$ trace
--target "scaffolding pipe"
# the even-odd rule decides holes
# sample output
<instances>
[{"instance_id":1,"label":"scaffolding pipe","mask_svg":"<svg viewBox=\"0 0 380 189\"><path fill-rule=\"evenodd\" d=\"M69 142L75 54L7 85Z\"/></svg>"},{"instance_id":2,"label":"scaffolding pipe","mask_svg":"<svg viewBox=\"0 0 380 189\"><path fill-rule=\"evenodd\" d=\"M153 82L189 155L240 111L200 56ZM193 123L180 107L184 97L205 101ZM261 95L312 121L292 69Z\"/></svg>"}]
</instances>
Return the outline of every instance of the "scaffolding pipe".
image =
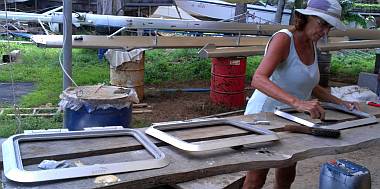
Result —
<instances>
[{"instance_id":1,"label":"scaffolding pipe","mask_svg":"<svg viewBox=\"0 0 380 189\"><path fill-rule=\"evenodd\" d=\"M62 65L63 71L63 88L64 90L72 85L71 77L72 73L72 1L70 0L64 0L63 3L64 22L63 25L63 38L66 40L63 40L63 67ZM62 116L64 117L63 121L63 125L67 125L68 120L65 117L67 116Z\"/></svg>"},{"instance_id":2,"label":"scaffolding pipe","mask_svg":"<svg viewBox=\"0 0 380 189\"><path fill-rule=\"evenodd\" d=\"M72 1L70 0L67 0L63 1L64 24L63 26L64 30L63 37L64 35L63 48L63 67L64 71L63 78L63 88L64 90L72 85L71 77L72 73Z\"/></svg>"}]
</instances>

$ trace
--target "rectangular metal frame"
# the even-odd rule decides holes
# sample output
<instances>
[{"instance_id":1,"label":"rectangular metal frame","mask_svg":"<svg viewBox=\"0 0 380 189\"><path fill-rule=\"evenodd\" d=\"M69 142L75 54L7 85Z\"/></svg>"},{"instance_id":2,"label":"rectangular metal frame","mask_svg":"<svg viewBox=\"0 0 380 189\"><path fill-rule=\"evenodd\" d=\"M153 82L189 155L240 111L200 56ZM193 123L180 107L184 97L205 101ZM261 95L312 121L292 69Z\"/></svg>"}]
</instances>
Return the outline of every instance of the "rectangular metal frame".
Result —
<instances>
[{"instance_id":1,"label":"rectangular metal frame","mask_svg":"<svg viewBox=\"0 0 380 189\"><path fill-rule=\"evenodd\" d=\"M255 143L272 141L279 140L279 138L276 133L266 129L257 127L243 122L236 121L225 119L206 119L202 120L197 120L177 122L171 123L157 124L150 127L145 131L147 134L152 136L185 151L204 151L236 146ZM249 135L245 136L230 137L221 139L206 141L202 141L190 143L182 140L160 130L186 129L196 128L203 127L212 126L215 125L229 125L262 135L256 136Z\"/></svg>"},{"instance_id":2,"label":"rectangular metal frame","mask_svg":"<svg viewBox=\"0 0 380 189\"><path fill-rule=\"evenodd\" d=\"M332 129L337 129L337 130L350 128L369 124L376 123L378 122L375 116L369 114L361 111L355 110L357 109L350 110L341 105L339 105L331 103L321 103L321 106L325 109L341 111L358 117L359 119L348 121L346 121L339 123L328 125L319 125L318 123L314 123L310 121L306 120L290 114L290 112L294 112L297 111L293 108L289 107L276 107L274 114L284 118L303 125L311 127L318 127Z\"/></svg>"},{"instance_id":3,"label":"rectangular metal frame","mask_svg":"<svg viewBox=\"0 0 380 189\"><path fill-rule=\"evenodd\" d=\"M169 161L165 157L164 153L159 150L142 132L133 129L119 128L119 127L110 129L106 127L102 128L93 128L83 131L77 131L57 130L30 133L28 134L20 134L9 137L2 145L3 162L5 177L13 181L26 183L47 181L83 177L117 173L151 169L160 168L168 165ZM153 159L105 164L97 164L78 167L32 171L24 170L20 151L19 142L30 141L44 141L64 139L76 139L102 137L108 137L111 136L131 136L144 146L147 151L155 158Z\"/></svg>"}]
</instances>

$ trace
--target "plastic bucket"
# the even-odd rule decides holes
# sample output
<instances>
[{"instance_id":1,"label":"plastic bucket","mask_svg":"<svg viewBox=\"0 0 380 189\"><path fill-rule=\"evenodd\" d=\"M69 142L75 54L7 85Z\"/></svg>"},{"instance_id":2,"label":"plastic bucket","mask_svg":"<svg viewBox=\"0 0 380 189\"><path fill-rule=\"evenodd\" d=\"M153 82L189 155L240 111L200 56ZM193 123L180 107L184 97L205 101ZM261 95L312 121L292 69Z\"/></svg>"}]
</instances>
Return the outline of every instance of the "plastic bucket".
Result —
<instances>
[{"instance_id":1,"label":"plastic bucket","mask_svg":"<svg viewBox=\"0 0 380 189\"><path fill-rule=\"evenodd\" d=\"M329 85L330 74L331 60L331 54L325 53L318 53L318 63L320 74L320 78L319 85L323 86L324 87L328 87Z\"/></svg>"},{"instance_id":2,"label":"plastic bucket","mask_svg":"<svg viewBox=\"0 0 380 189\"><path fill-rule=\"evenodd\" d=\"M371 189L371 180L370 173L368 169L364 167L344 159L340 159L335 161L329 162L322 165L320 173L319 189Z\"/></svg>"},{"instance_id":3,"label":"plastic bucket","mask_svg":"<svg viewBox=\"0 0 380 189\"><path fill-rule=\"evenodd\" d=\"M68 108L65 109L64 117L65 121L65 127L71 131L75 131L82 130L87 127L94 127L113 126L117 126L130 127L132 118L132 106L120 109L112 108L102 109L98 109L89 113L83 107L76 111L72 110Z\"/></svg>"},{"instance_id":4,"label":"plastic bucket","mask_svg":"<svg viewBox=\"0 0 380 189\"><path fill-rule=\"evenodd\" d=\"M119 86L123 87L132 88L137 92L138 97L140 101L143 100L144 94L144 52L142 52L143 54L142 59L135 61L124 62L119 66L115 68L111 67L110 72L110 79L111 85Z\"/></svg>"},{"instance_id":5,"label":"plastic bucket","mask_svg":"<svg viewBox=\"0 0 380 189\"><path fill-rule=\"evenodd\" d=\"M82 130L87 127L121 126L126 127L131 127L132 111L132 103L138 103L137 93L132 89L122 88L120 87L96 85L98 86L83 86L67 88L61 95L61 101L59 104L64 111L64 127L72 131Z\"/></svg>"},{"instance_id":6,"label":"plastic bucket","mask_svg":"<svg viewBox=\"0 0 380 189\"><path fill-rule=\"evenodd\" d=\"M246 58L239 58L236 57L232 58L212 58L211 83L211 87L210 98L213 103L223 105L229 107L241 107L245 105L245 98L244 87L246 64Z\"/></svg>"}]
</instances>

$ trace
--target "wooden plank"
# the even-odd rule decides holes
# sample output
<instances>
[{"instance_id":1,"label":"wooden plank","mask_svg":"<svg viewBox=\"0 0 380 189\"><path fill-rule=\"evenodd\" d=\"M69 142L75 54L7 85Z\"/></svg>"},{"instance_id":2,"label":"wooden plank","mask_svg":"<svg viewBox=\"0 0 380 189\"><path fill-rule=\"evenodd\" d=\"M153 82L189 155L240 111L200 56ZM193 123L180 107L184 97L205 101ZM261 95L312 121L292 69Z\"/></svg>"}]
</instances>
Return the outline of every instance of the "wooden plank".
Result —
<instances>
[{"instance_id":1,"label":"wooden plank","mask_svg":"<svg viewBox=\"0 0 380 189\"><path fill-rule=\"evenodd\" d=\"M262 145L247 146L241 150L226 149L197 153L184 152L169 146L159 147L166 155L171 163L166 167L159 169L118 174L114 174L120 179L120 182L105 186L101 186L94 183L94 177L78 179L73 179L35 185L22 184L11 182L7 180L4 183L4 188L29 188L33 186L40 188L71 188L74 186L80 188L138 188L147 188L179 182L183 182L205 177L228 173L231 173L245 170L267 168L288 166L297 161L317 156L348 152L380 144L380 124L379 124L343 130L341 139L333 139L321 138L308 135L283 132L278 133L281 138L281 142ZM122 161L126 159L122 154L113 154L111 158L115 161ZM104 161L104 158L92 157L86 163Z\"/></svg>"},{"instance_id":2,"label":"wooden plank","mask_svg":"<svg viewBox=\"0 0 380 189\"><path fill-rule=\"evenodd\" d=\"M85 156L130 150L141 148L141 147L136 141L123 137L114 137L112 138L105 138L101 140L97 139L90 139L82 140L78 139L69 141L67 140L61 141L29 142L20 146L21 151L24 152L23 157L24 164L38 163L44 159L54 159L59 160L78 157ZM177 131L169 132L174 136L187 141L194 141L214 139L231 136L235 136L248 133L244 130L229 126L221 126L216 129L212 127L201 128L184 131ZM263 120L267 120L271 121L271 125L265 125L259 126L269 129L278 130L286 124L292 123L279 117L275 116L271 113L263 113L254 115L233 117L230 119L244 120L242 121ZM326 119L332 119L333 116L337 119L347 119L353 117L346 114L339 114L332 112L326 114ZM159 147L165 144L152 138L151 138ZM301 117L307 118L307 115L298 115ZM380 115L380 109L372 108L372 110L378 110ZM143 131L146 129L140 129ZM78 144L73 146L72 144Z\"/></svg>"},{"instance_id":3,"label":"wooden plank","mask_svg":"<svg viewBox=\"0 0 380 189\"><path fill-rule=\"evenodd\" d=\"M172 185L174 188L179 189L240 189L242 186L246 173L246 171L242 171L240 172L233 173L227 174L225 174L214 176L198 179L191 181L176 184Z\"/></svg>"},{"instance_id":4,"label":"wooden plank","mask_svg":"<svg viewBox=\"0 0 380 189\"><path fill-rule=\"evenodd\" d=\"M240 47L218 48L205 48L200 51L200 56L204 58L223 57L247 56L263 55L265 50L265 46L242 46ZM322 51L338 51L344 49L365 49L380 48L380 40L363 40L361 41L347 41L331 42L326 44L322 44L318 45L318 49Z\"/></svg>"},{"instance_id":5,"label":"wooden plank","mask_svg":"<svg viewBox=\"0 0 380 189\"><path fill-rule=\"evenodd\" d=\"M170 37L156 36L114 36L113 38L109 38L106 36L78 35L73 37L73 48L100 48L98 47L107 48L141 48L145 47L164 48L201 48L208 44L213 44L218 47L239 46L252 46L257 45L262 46L266 45L269 38L267 37L184 37L178 37L174 36ZM60 48L62 45L63 35L51 35L47 36L43 35L35 35L32 39L38 44L44 46L54 48Z\"/></svg>"},{"instance_id":6,"label":"wooden plank","mask_svg":"<svg viewBox=\"0 0 380 189\"><path fill-rule=\"evenodd\" d=\"M57 141L35 142L30 142L20 146L22 152L24 152L23 157L24 164L38 163L44 159L56 159L56 160L80 157L81 156L85 156L115 152L125 151L142 147L136 141L123 137L115 137L113 138L105 138L101 140L95 139L91 139L81 140L77 139L72 141ZM229 126L223 126L216 129L212 127L203 128L184 131L170 132L174 136L187 141L214 139L223 137L224 136L234 136L247 133L246 131ZM280 130L285 124L289 124L290 122L272 114L273 113L263 113L254 115L230 117L234 119L245 121L262 120L271 121L271 125L263 125L259 127L275 130ZM346 114L343 114L331 112L326 112L326 119L348 119L353 117ZM360 107L365 111L374 115L380 115L380 108L379 108L364 105ZM163 143L152 138L150 139L159 146L165 145ZM307 118L307 115L297 115L301 117ZM72 144L79 144L73 146Z\"/></svg>"},{"instance_id":7,"label":"wooden plank","mask_svg":"<svg viewBox=\"0 0 380 189\"><path fill-rule=\"evenodd\" d=\"M2 115L11 116L9 117L18 116L39 116L50 117L58 114L62 112L59 107L36 107L34 108L18 108L16 109L20 112L17 114L15 114L15 108L0 108L0 116ZM132 112L133 114L152 113L152 110L146 108L152 108L146 103L141 103L139 104L132 104L133 108Z\"/></svg>"},{"instance_id":8,"label":"wooden plank","mask_svg":"<svg viewBox=\"0 0 380 189\"><path fill-rule=\"evenodd\" d=\"M173 185L173 187L180 189L232 189L239 189L241 188L244 181L246 172L242 170L242 172L218 175L215 176L198 179L195 180L182 183L178 183ZM221 182L221 181L225 181L226 182Z\"/></svg>"},{"instance_id":9,"label":"wooden plank","mask_svg":"<svg viewBox=\"0 0 380 189\"><path fill-rule=\"evenodd\" d=\"M171 163L169 166L161 169L132 173L116 174L122 181L111 186L114 187L144 188L193 180L199 178L251 169L285 166L297 161L315 156L340 153L352 151L374 145L378 145L379 141L380 124L343 130L341 139L330 139L320 138L308 135L283 132L279 132L282 141L268 144L248 146L240 151L229 149L216 150L208 152L188 153L154 140L160 147L168 157ZM120 138L78 140L71 143L62 141L42 142L37 142L21 144L21 149L22 155L26 164L36 164L45 159L52 159L59 157L66 159L73 159L80 158L88 161L88 163L101 161L105 161L104 157L105 152L110 153L121 152L117 154L105 155L115 160L125 161L125 155L121 155L127 150L137 150L141 149L137 143L132 140L121 137ZM242 134L241 130L232 127L218 128L213 127L197 131L173 133L188 140L193 140L202 134L202 138L214 138L223 135ZM52 183L37 186L44 188L54 187L59 188L66 188L74 186L87 186L84 188L93 188L100 187L93 183L93 178L87 178L83 179L75 179L64 181L59 181ZM263 127L278 129L287 122L282 119L268 113L249 116L232 117L235 119L249 121L261 119L272 120L272 125ZM364 106L363 110L375 114L379 114L380 108ZM27 188L31 185L18 185L12 182L6 181L5 188L10 188L18 186ZM331 114L333 118L339 116ZM65 153L72 153L66 156Z\"/></svg>"}]
</instances>

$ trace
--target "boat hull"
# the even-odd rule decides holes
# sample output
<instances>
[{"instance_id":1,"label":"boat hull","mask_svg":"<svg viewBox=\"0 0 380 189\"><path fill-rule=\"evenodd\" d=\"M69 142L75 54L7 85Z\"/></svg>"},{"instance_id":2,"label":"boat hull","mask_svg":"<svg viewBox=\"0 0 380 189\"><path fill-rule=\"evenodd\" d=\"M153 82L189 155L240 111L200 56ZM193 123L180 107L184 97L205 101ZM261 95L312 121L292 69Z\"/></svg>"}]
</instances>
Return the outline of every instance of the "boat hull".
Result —
<instances>
[{"instance_id":1,"label":"boat hull","mask_svg":"<svg viewBox=\"0 0 380 189\"><path fill-rule=\"evenodd\" d=\"M202 20L229 20L235 16L235 10L236 4L227 3L223 1L217 0L176 0L177 6L189 13L191 15ZM247 11L249 12L250 16L247 17L247 22L250 23L271 24L275 23L274 20L275 20L276 8L271 6L247 5ZM282 18L281 24L288 25L290 20L291 12L290 10L284 10Z\"/></svg>"}]
</instances>

